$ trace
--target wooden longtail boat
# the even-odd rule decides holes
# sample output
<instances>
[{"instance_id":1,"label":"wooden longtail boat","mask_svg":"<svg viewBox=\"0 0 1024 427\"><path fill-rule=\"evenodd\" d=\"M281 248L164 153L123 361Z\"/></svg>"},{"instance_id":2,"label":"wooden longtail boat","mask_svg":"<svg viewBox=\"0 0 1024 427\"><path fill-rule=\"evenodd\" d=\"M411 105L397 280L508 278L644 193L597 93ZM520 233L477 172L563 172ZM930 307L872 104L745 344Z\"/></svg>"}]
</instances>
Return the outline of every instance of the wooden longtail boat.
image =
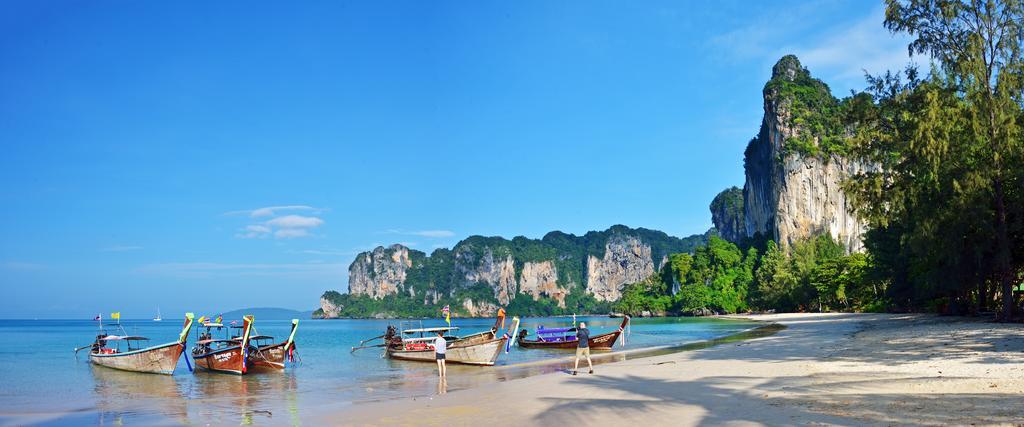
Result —
<instances>
[{"instance_id":1,"label":"wooden longtail boat","mask_svg":"<svg viewBox=\"0 0 1024 427\"><path fill-rule=\"evenodd\" d=\"M575 349L579 343L576 336L577 328L545 328L541 327L536 330L537 339L531 340L526 339L528 332L525 328L519 332L517 339L519 347L526 348L567 349ZM610 351L630 320L630 316L625 316L618 330L603 334L590 336L588 342L592 351Z\"/></svg>"},{"instance_id":2,"label":"wooden longtail boat","mask_svg":"<svg viewBox=\"0 0 1024 427\"><path fill-rule=\"evenodd\" d=\"M93 364L126 371L171 375L175 369L178 361L185 349L188 334L193 325L194 314L186 313L184 326L177 341L143 348L137 348L139 343L149 339L141 336L115 335L109 335L101 332L96 338L95 343L84 348L91 348L89 359ZM126 342L127 350L122 351L119 347L119 342Z\"/></svg>"},{"instance_id":3,"label":"wooden longtail boat","mask_svg":"<svg viewBox=\"0 0 1024 427\"><path fill-rule=\"evenodd\" d=\"M209 371L228 373L243 375L248 372L250 351L249 341L254 319L252 315L245 315L243 319L242 335L236 339L212 339L212 329L222 330L224 326L219 323L207 323L202 325L207 329L202 335L191 352L197 368Z\"/></svg>"},{"instance_id":4,"label":"wooden longtail boat","mask_svg":"<svg viewBox=\"0 0 1024 427\"><path fill-rule=\"evenodd\" d=\"M291 331L287 340L276 344L272 343L273 337L262 335L257 335L250 338L255 345L255 351L251 352L249 358L252 370L284 370L286 360L294 362L294 356L295 346L294 339L296 332L298 323L298 319L292 319L292 324Z\"/></svg>"},{"instance_id":5,"label":"wooden longtail boat","mask_svg":"<svg viewBox=\"0 0 1024 427\"><path fill-rule=\"evenodd\" d=\"M497 335L504 324L505 316L503 310L499 310L497 320L490 330L473 334L463 337L445 336L447 343L446 350L446 361L452 363L489 366L493 365L510 338L508 331L514 331L518 326L518 319L515 320L515 326L501 335ZM371 339L384 338L384 343L376 346L385 347L385 355L390 358L400 360L429 362L433 363L435 359L433 343L437 336L427 336L423 334L435 334L440 331L447 334L459 330L455 327L421 328L404 330L399 335L393 326L389 326L386 334ZM405 336L419 334L419 337Z\"/></svg>"}]
</instances>

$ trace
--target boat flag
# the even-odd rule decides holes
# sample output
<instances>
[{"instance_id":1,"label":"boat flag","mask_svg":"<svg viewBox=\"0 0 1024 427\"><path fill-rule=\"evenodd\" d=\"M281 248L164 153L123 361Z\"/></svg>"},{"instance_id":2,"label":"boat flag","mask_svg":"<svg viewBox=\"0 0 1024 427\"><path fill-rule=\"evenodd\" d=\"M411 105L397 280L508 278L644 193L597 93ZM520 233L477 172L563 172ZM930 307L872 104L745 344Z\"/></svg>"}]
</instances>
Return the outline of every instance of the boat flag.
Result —
<instances>
[{"instance_id":1,"label":"boat flag","mask_svg":"<svg viewBox=\"0 0 1024 427\"><path fill-rule=\"evenodd\" d=\"M118 321L119 324L120 316L120 312L113 312L112 314L111 312L110 318Z\"/></svg>"},{"instance_id":2,"label":"boat flag","mask_svg":"<svg viewBox=\"0 0 1024 427\"><path fill-rule=\"evenodd\" d=\"M450 306L446 304L442 310L442 314L445 316L445 320L449 327L451 326L450 317Z\"/></svg>"},{"instance_id":3,"label":"boat flag","mask_svg":"<svg viewBox=\"0 0 1024 427\"><path fill-rule=\"evenodd\" d=\"M94 318L93 320L96 321L101 321L102 319L101 314L97 314Z\"/></svg>"},{"instance_id":4,"label":"boat flag","mask_svg":"<svg viewBox=\"0 0 1024 427\"><path fill-rule=\"evenodd\" d=\"M214 322L215 323L221 323L222 321L222 315L220 314L219 313Z\"/></svg>"}]
</instances>

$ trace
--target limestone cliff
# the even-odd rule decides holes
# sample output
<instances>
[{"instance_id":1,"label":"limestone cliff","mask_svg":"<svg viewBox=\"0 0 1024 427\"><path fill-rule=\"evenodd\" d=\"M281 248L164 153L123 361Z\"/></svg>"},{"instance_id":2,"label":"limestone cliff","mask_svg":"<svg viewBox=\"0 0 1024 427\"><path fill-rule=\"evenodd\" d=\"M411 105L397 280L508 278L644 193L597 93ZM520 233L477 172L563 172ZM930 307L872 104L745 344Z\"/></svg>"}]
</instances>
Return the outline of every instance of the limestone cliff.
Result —
<instances>
[{"instance_id":1,"label":"limestone cliff","mask_svg":"<svg viewBox=\"0 0 1024 427\"><path fill-rule=\"evenodd\" d=\"M587 291L594 295L599 301L615 301L620 298L623 285L642 281L654 273L654 265L651 255L651 247L632 236L617 235L609 239L605 247L604 256L600 258L590 255L587 261Z\"/></svg>"},{"instance_id":2,"label":"limestone cliff","mask_svg":"<svg viewBox=\"0 0 1024 427\"><path fill-rule=\"evenodd\" d=\"M773 69L773 76L764 89L764 115L759 135L748 144L744 160L746 180L743 191L745 236L760 234L774 239L784 246L827 232L849 252L863 250L862 236L866 226L855 218L840 183L852 174L862 170L864 166L843 157L838 141L842 138L838 115L839 101L834 98L825 84L812 77L793 55L782 58Z\"/></svg>"},{"instance_id":3,"label":"limestone cliff","mask_svg":"<svg viewBox=\"0 0 1024 427\"><path fill-rule=\"evenodd\" d=\"M341 310L343 308L335 304L331 298L325 296L320 298L320 304L321 312L318 317L327 318L335 318L340 316Z\"/></svg>"},{"instance_id":4,"label":"limestone cliff","mask_svg":"<svg viewBox=\"0 0 1024 427\"><path fill-rule=\"evenodd\" d=\"M719 193L713 200L710 205L710 210L712 214L712 221L722 238L731 242L738 243L746 236L746 229L744 217L744 204L743 191L736 187L732 187Z\"/></svg>"},{"instance_id":5,"label":"limestone cliff","mask_svg":"<svg viewBox=\"0 0 1024 427\"><path fill-rule=\"evenodd\" d=\"M495 297L500 304L507 305L518 290L515 275L514 261L511 254L507 254L496 261L492 248L486 247L482 248L483 255L478 257L474 253L474 247L468 245L457 248L455 252L455 268L457 273L464 281L465 288L476 283L484 283L492 289Z\"/></svg>"},{"instance_id":6,"label":"limestone cliff","mask_svg":"<svg viewBox=\"0 0 1024 427\"><path fill-rule=\"evenodd\" d=\"M349 267L349 289L350 293L367 295L375 299L399 292L405 283L407 271L412 265L408 248L398 244L387 247L378 247L371 252L360 253Z\"/></svg>"},{"instance_id":7,"label":"limestone cliff","mask_svg":"<svg viewBox=\"0 0 1024 427\"><path fill-rule=\"evenodd\" d=\"M541 262L528 262L524 263L521 274L520 292L531 295L535 301L543 297L549 297L555 299L560 308L565 308L565 299L569 289L558 287L558 275L556 265L551 261L543 261Z\"/></svg>"},{"instance_id":8,"label":"limestone cliff","mask_svg":"<svg viewBox=\"0 0 1024 427\"><path fill-rule=\"evenodd\" d=\"M324 317L354 316L369 317L383 313L398 315L436 315L435 306L450 305L459 316L493 315L493 308L501 306L515 307L520 314L551 313L554 308L570 313L593 309L598 303L618 300L625 284L644 280L666 261L669 253L688 252L707 241L707 235L694 235L682 240L657 231L616 225L604 231L589 232L581 236L552 231L540 239L472 236L458 243L451 249L438 249L429 255L400 245L381 247L359 254L349 268L349 293L345 295L332 291L327 292L321 302ZM385 302L371 304L357 300L367 299ZM567 307L570 299L576 306ZM421 311L414 307L430 307Z\"/></svg>"}]
</instances>

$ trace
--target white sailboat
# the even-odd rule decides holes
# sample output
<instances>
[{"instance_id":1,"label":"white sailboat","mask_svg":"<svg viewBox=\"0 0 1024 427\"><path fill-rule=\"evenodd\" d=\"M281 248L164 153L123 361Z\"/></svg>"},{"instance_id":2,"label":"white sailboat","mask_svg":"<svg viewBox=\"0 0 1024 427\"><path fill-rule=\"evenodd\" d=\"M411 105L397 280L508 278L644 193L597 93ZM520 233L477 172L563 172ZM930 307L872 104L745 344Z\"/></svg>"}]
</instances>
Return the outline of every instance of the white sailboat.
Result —
<instances>
[{"instance_id":1,"label":"white sailboat","mask_svg":"<svg viewBox=\"0 0 1024 427\"><path fill-rule=\"evenodd\" d=\"M152 320L155 321L162 321L162 319L159 307L158 308L156 317Z\"/></svg>"}]
</instances>

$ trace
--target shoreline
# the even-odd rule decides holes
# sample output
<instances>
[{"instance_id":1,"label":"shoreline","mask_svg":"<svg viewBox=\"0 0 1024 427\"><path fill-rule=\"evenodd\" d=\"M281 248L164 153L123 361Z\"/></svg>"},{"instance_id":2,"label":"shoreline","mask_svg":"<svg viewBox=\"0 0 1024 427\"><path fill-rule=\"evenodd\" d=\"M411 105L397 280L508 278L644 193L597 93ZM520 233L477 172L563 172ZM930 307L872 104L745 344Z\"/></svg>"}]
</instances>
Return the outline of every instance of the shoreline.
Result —
<instances>
[{"instance_id":1,"label":"shoreline","mask_svg":"<svg viewBox=\"0 0 1024 427\"><path fill-rule=\"evenodd\" d=\"M906 424L929 425L958 424L1015 424L1024 418L1024 330L1019 325L986 323L971 319L915 314L858 314L829 313L729 316L736 319L774 322L786 327L773 335L687 351L599 364L594 375L572 376L556 372L488 384L429 397L356 404L327 411L313 420L344 425L473 425L485 421L498 425L629 424L640 420L649 425L748 424L797 424L872 425Z\"/></svg>"}]
</instances>

